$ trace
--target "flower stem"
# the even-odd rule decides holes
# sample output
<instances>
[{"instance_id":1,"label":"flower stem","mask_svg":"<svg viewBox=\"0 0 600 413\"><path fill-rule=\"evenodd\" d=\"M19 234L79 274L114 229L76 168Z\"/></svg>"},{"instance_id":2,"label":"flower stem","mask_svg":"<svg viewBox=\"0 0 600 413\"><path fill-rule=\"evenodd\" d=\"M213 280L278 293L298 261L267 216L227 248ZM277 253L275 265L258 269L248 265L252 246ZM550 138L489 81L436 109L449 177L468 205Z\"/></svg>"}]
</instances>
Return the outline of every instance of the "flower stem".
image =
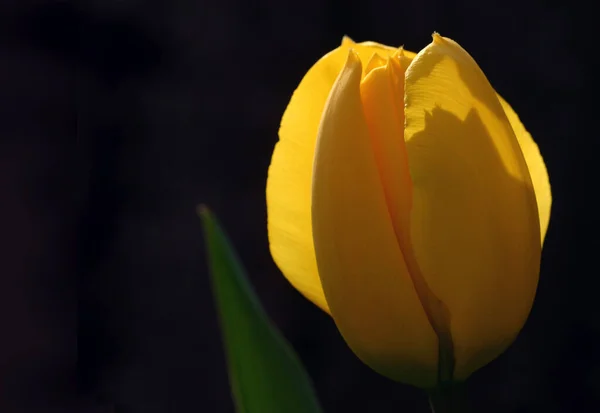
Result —
<instances>
[{"instance_id":1,"label":"flower stem","mask_svg":"<svg viewBox=\"0 0 600 413\"><path fill-rule=\"evenodd\" d=\"M455 365L452 337L448 331L446 334L439 334L438 375L438 384L430 393L429 398L429 402L432 413L466 413L467 409L464 400L462 383L456 382L453 377Z\"/></svg>"},{"instance_id":2,"label":"flower stem","mask_svg":"<svg viewBox=\"0 0 600 413\"><path fill-rule=\"evenodd\" d=\"M440 383L429 395L429 402L432 413L467 413L468 411L464 396L464 389L462 383L450 382L446 382L444 383Z\"/></svg>"}]
</instances>

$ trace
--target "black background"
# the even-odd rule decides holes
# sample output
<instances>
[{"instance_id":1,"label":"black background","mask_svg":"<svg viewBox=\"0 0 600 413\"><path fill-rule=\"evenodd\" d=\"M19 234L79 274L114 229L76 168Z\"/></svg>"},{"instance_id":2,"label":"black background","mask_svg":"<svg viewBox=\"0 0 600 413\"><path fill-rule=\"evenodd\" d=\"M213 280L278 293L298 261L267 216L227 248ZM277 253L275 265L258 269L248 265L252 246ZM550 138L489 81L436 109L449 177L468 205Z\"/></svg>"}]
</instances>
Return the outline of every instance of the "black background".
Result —
<instances>
[{"instance_id":1,"label":"black background","mask_svg":"<svg viewBox=\"0 0 600 413\"><path fill-rule=\"evenodd\" d=\"M514 345L504 355L472 376L468 386L475 412L594 412L600 401L599 321L594 284L597 271L587 267L594 244L594 165L583 160L597 138L593 108L586 100L594 80L589 64L594 54L592 14L577 2L400 0L396 1L303 1L181 0L173 1L109 0L65 2L3 0L0 10L0 412L233 412L223 355L211 296L196 205L204 201L217 213L238 249L266 309L305 362L326 412L427 412L426 398L420 390L394 383L373 373L351 354L329 318L290 287L271 260L266 237L264 191L266 174L281 115L291 94L307 69L347 34L357 41L372 40L417 51L429 43L434 30L457 41L473 55L497 90L511 103L540 146L548 167L554 195L552 218L545 246L538 297L528 323Z\"/></svg>"}]
</instances>

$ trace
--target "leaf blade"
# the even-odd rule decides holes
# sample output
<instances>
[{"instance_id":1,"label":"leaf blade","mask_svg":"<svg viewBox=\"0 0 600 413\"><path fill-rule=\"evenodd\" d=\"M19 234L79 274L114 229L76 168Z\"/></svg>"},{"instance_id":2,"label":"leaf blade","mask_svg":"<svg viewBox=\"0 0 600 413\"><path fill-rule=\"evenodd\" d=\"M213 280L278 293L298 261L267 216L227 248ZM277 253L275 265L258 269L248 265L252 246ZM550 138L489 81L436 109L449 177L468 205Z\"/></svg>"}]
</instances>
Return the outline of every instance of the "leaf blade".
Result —
<instances>
[{"instance_id":1,"label":"leaf blade","mask_svg":"<svg viewBox=\"0 0 600 413\"><path fill-rule=\"evenodd\" d=\"M228 364L230 384L238 413L321 413L321 409L309 377L290 345L271 322L263 309L248 280L239 259L215 217L207 208L202 206L197 210L202 221L215 303L219 314L221 330Z\"/></svg>"}]
</instances>

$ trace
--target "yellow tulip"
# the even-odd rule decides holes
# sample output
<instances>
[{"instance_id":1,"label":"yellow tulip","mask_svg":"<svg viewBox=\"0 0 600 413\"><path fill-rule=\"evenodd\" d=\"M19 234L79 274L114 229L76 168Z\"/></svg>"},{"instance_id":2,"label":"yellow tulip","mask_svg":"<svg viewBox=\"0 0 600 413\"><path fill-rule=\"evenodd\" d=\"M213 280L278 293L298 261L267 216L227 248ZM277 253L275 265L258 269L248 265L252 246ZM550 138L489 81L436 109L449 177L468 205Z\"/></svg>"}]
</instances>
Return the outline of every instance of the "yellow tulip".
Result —
<instances>
[{"instance_id":1,"label":"yellow tulip","mask_svg":"<svg viewBox=\"0 0 600 413\"><path fill-rule=\"evenodd\" d=\"M551 193L546 168L538 148L512 108L496 93L472 57L453 40L434 34L432 43L417 54L371 42L355 43L345 37L341 46L321 58L305 75L285 111L269 171L266 191L270 248L275 262L294 287L329 314L353 352L376 371L392 379L421 387L434 387L439 380L439 355L451 354L450 379L463 380L503 352L512 343L529 315L537 287L542 245L550 217Z\"/></svg>"}]
</instances>

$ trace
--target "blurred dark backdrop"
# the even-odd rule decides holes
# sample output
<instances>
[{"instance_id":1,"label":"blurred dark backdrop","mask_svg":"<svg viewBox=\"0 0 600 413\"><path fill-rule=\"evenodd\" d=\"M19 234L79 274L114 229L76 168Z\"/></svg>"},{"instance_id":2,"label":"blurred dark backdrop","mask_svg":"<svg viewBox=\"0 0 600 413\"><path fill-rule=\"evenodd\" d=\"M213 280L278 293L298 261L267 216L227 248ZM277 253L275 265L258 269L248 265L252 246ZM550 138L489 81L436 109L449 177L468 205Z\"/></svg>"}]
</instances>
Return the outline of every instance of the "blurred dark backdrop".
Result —
<instances>
[{"instance_id":1,"label":"blurred dark backdrop","mask_svg":"<svg viewBox=\"0 0 600 413\"><path fill-rule=\"evenodd\" d=\"M593 284L595 272L586 269L593 243L584 238L596 224L589 217L594 204L584 191L592 168L582 160L596 138L586 126L597 122L586 99L592 79L588 58L594 52L587 32L593 25L592 14L577 2L443 0L299 1L182 0L167 2L128 0L90 0L75 2L4 0L0 6L0 412L233 412L217 323L210 293L196 204L204 201L218 214L241 255L264 306L304 360L327 412L427 412L426 398L419 390L389 382L366 368L349 352L330 319L289 286L270 258L266 236L264 192L266 173L282 112L304 72L346 34L359 41L372 40L417 51L427 44L434 30L458 41L473 55L498 91L511 103L538 142L548 166L554 197L553 215L545 248L538 297L525 329L508 352L473 376L468 387L477 412L592 412L600 401L599 321Z\"/></svg>"}]
</instances>

